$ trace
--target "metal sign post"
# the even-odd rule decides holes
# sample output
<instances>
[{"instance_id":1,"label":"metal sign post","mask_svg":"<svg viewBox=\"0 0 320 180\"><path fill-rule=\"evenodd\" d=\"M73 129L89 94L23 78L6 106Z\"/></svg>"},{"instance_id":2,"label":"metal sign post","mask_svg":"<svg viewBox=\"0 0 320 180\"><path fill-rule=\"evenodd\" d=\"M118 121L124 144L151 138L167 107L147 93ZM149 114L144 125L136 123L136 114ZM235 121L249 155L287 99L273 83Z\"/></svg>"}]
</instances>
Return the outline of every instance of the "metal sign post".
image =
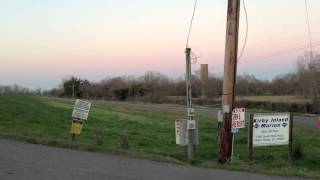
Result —
<instances>
[{"instance_id":1,"label":"metal sign post","mask_svg":"<svg viewBox=\"0 0 320 180\"><path fill-rule=\"evenodd\" d=\"M234 153L234 149L235 135L237 133L239 133L239 129L234 129L236 128L232 129L232 135L233 133L232 138L233 136L232 145L232 149L230 162L232 163L233 161Z\"/></svg>"},{"instance_id":2,"label":"metal sign post","mask_svg":"<svg viewBox=\"0 0 320 180\"><path fill-rule=\"evenodd\" d=\"M232 127L231 131L232 135L232 146L230 162L232 163L234 155L234 150L235 134L239 133L240 132L240 128L244 128L245 126L245 108L234 108L232 112Z\"/></svg>"},{"instance_id":3,"label":"metal sign post","mask_svg":"<svg viewBox=\"0 0 320 180\"><path fill-rule=\"evenodd\" d=\"M187 113L188 119L178 119L175 121L176 139L176 144L183 146L188 146L188 152L187 159L189 160L193 160L194 158L194 151L195 145L197 145L199 141L198 138L198 121L194 119L194 108L192 108L192 103L191 82L191 48L186 48L185 52L186 58L186 74L185 78L186 82L186 91L187 109Z\"/></svg>"},{"instance_id":4,"label":"metal sign post","mask_svg":"<svg viewBox=\"0 0 320 180\"><path fill-rule=\"evenodd\" d=\"M234 162L233 161L234 151L234 136L235 138L234 133L232 133L232 149L231 154L230 163Z\"/></svg>"}]
</instances>

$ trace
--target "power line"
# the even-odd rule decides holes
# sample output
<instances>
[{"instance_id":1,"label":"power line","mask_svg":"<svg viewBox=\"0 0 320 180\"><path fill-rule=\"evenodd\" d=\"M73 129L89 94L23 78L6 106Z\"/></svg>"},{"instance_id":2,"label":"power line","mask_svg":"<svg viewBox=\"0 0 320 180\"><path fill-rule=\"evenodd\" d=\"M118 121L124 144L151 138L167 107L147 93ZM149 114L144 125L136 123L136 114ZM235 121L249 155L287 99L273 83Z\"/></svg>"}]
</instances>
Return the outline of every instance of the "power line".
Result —
<instances>
[{"instance_id":1,"label":"power line","mask_svg":"<svg viewBox=\"0 0 320 180\"><path fill-rule=\"evenodd\" d=\"M248 20L248 16L246 7L245 2L245 0L242 0L245 13L246 23L246 31L244 43L240 54L238 58L238 62L239 62L243 54L244 50L246 46L248 34L249 25Z\"/></svg>"},{"instance_id":2,"label":"power line","mask_svg":"<svg viewBox=\"0 0 320 180\"><path fill-rule=\"evenodd\" d=\"M245 60L240 62L241 64L246 63L256 62L258 61L267 60L269 58L290 53L303 50L309 48L305 46L299 46L294 48L293 48L285 50L286 51L279 51L272 54L270 54L266 56L255 59L249 60ZM320 46L320 43L315 43L314 42L313 47L316 47Z\"/></svg>"},{"instance_id":3,"label":"power line","mask_svg":"<svg viewBox=\"0 0 320 180\"><path fill-rule=\"evenodd\" d=\"M192 27L195 14L197 5L197 1L199 0L195 0L193 11L190 24L189 29L189 30L186 43L186 46L188 49L189 45L189 40L191 32Z\"/></svg>"},{"instance_id":4,"label":"power line","mask_svg":"<svg viewBox=\"0 0 320 180\"><path fill-rule=\"evenodd\" d=\"M309 10L307 2L307 0L303 1L305 2L305 9L306 17L308 32L309 38L309 42L311 57L313 54L312 40L311 31L310 21L309 14Z\"/></svg>"}]
</instances>

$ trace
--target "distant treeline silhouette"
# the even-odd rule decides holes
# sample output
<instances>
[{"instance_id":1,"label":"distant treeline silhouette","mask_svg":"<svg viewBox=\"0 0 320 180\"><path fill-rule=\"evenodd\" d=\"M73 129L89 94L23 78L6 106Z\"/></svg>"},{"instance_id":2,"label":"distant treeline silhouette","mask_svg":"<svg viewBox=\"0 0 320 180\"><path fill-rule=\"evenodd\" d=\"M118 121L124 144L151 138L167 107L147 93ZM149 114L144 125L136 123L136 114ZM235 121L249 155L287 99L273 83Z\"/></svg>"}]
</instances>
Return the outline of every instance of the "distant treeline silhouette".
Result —
<instances>
[{"instance_id":1,"label":"distant treeline silhouette","mask_svg":"<svg viewBox=\"0 0 320 180\"><path fill-rule=\"evenodd\" d=\"M161 103L166 102L171 102L176 103L185 101L184 97L186 93L185 82L184 78L171 78L159 72L148 71L143 75L138 77L134 76L123 76L106 78L98 82L91 82L85 79L81 79L73 76L62 80L58 87L50 90L41 91L41 89L33 90L16 85L10 86L0 86L0 94L10 93L13 94L41 94L49 96L62 97L69 97L95 99L136 101ZM320 97L320 54L305 53L304 55L298 58L295 71L287 74L277 76L271 80L262 80L257 78L253 75L247 74L242 74L237 77L236 92L238 96L281 95L291 95L307 97ZM206 99L216 98L222 96L223 78L221 75L213 74L209 74L208 80L204 85ZM202 97L202 83L200 77L200 71L196 70L192 76L192 96L196 99Z\"/></svg>"},{"instance_id":2,"label":"distant treeline silhouette","mask_svg":"<svg viewBox=\"0 0 320 180\"><path fill-rule=\"evenodd\" d=\"M158 72L148 71L140 77L130 76L125 76L105 78L99 82L93 82L75 77L71 77L63 80L59 87L45 92L44 93L50 96L65 97L72 97L73 95L78 98L106 99L107 100L129 100L136 101L159 102L165 102L169 100L182 99L186 92L185 83L184 78L171 78ZM254 75L244 74L237 77L236 91L237 95L249 96L252 95L294 95L308 97L320 97L320 54L313 55L310 53L305 53L304 56L299 57L297 62L296 71L282 75L277 76L271 80L265 80L257 79ZM223 78L221 75L209 74L208 80L205 84L205 94L207 98L214 97L218 97L222 95ZM198 98L202 96L202 83L200 79L200 73L198 69L192 76L192 94L194 98Z\"/></svg>"}]
</instances>

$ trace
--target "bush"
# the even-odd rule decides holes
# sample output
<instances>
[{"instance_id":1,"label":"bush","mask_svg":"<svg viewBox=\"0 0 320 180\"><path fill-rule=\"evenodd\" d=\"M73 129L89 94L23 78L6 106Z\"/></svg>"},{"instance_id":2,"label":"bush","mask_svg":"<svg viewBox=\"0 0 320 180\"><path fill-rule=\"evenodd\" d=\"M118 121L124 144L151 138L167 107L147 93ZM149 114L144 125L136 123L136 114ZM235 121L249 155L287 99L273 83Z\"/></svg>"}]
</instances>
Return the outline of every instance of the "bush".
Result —
<instances>
[{"instance_id":1,"label":"bush","mask_svg":"<svg viewBox=\"0 0 320 180\"><path fill-rule=\"evenodd\" d=\"M97 147L98 146L103 146L104 142L103 137L104 139L104 127L98 127L100 128L96 128L95 134Z\"/></svg>"},{"instance_id":2,"label":"bush","mask_svg":"<svg viewBox=\"0 0 320 180\"><path fill-rule=\"evenodd\" d=\"M130 148L129 141L129 137L127 133L123 133L125 134L120 135L120 146L124 149L129 149Z\"/></svg>"},{"instance_id":3,"label":"bush","mask_svg":"<svg viewBox=\"0 0 320 180\"><path fill-rule=\"evenodd\" d=\"M298 143L296 144L294 144L293 154L293 158L296 160L301 159L303 156L303 147Z\"/></svg>"},{"instance_id":4,"label":"bush","mask_svg":"<svg viewBox=\"0 0 320 180\"><path fill-rule=\"evenodd\" d=\"M313 113L320 113L320 97L316 97L315 98L314 97L312 101Z\"/></svg>"},{"instance_id":5,"label":"bush","mask_svg":"<svg viewBox=\"0 0 320 180\"><path fill-rule=\"evenodd\" d=\"M117 89L113 90L113 93L115 97L119 100L126 100L128 96L129 90L128 88L124 88L120 89Z\"/></svg>"}]
</instances>

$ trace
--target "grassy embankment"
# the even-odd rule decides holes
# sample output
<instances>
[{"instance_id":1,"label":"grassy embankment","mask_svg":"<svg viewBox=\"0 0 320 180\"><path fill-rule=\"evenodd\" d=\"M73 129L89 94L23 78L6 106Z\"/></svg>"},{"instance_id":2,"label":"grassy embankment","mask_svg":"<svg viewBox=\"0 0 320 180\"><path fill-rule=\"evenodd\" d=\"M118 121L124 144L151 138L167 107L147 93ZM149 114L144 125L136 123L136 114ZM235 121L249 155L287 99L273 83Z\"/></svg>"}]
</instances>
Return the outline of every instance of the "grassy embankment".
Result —
<instances>
[{"instance_id":1,"label":"grassy embankment","mask_svg":"<svg viewBox=\"0 0 320 180\"><path fill-rule=\"evenodd\" d=\"M72 143L69 131L71 123L71 114L74 102L68 99L53 99L40 97L16 96L0 95L0 137L22 140L29 142L76 149L115 153L123 154L131 156L183 164L187 164L186 158L186 148L175 145L175 139L174 120L177 118L183 118L184 114L171 113L154 110L148 110L136 109L130 106L110 105L104 102L94 102L88 121L85 123L83 131L81 135L76 137L76 141ZM217 126L216 119L209 119L205 117L198 117L200 126L200 144L197 148L195 165L207 167L223 168L256 172L279 175L288 175L320 178L320 131L314 127L302 126L298 125L294 127L294 138L295 144L299 144L303 151L302 155L299 159L289 162L288 159L287 147L272 147L256 148L254 154L255 161L253 165L248 165L247 160L247 130L242 130L240 134L236 135L235 144L235 159L233 164L220 165L216 163L217 155Z\"/></svg>"}]
</instances>

